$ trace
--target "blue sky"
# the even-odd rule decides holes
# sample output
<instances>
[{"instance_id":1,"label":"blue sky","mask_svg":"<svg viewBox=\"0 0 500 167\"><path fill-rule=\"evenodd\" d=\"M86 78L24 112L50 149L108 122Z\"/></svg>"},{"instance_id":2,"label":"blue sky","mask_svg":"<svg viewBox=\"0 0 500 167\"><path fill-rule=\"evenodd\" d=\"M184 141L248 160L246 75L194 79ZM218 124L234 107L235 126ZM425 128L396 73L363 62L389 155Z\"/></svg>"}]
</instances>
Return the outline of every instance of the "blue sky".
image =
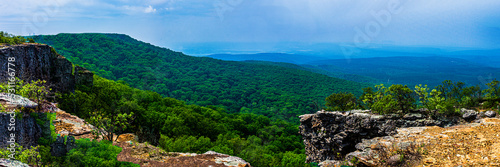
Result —
<instances>
[{"instance_id":1,"label":"blue sky","mask_svg":"<svg viewBox=\"0 0 500 167\"><path fill-rule=\"evenodd\" d=\"M303 50L308 45L319 43L330 43L340 46L363 48L375 47L381 44L386 45L443 47L461 47L485 49L500 48L500 0L379 0L368 1L360 0L161 0L17 0L13 1L3 1L0 5L0 30L21 35L93 32L118 33L127 34L137 39L157 45L187 52L193 49L188 47L210 46L201 44L212 43L214 47L227 48L237 45L237 49L262 52L275 51L279 46L283 50L292 49Z\"/></svg>"}]
</instances>

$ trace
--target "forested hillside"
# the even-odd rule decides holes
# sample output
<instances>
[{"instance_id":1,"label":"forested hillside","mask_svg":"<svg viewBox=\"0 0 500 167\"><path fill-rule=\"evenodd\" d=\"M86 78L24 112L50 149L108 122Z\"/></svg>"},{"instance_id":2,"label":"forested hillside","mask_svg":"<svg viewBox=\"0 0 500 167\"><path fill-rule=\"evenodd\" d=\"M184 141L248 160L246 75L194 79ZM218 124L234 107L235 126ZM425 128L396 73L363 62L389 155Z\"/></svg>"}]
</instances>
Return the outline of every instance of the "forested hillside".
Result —
<instances>
[{"instance_id":1,"label":"forested hillside","mask_svg":"<svg viewBox=\"0 0 500 167\"><path fill-rule=\"evenodd\" d=\"M222 108L212 106L206 107L195 105L189 105L182 101L168 97L162 97L158 93L136 89L118 82L95 76L92 87L78 86L74 93L65 94L58 99L59 107L68 112L75 114L96 126L117 134L132 132L139 137L139 141L157 145L166 151L173 152L190 152L203 153L210 150L240 157L249 162L254 166L303 166L305 161L304 146L298 133L298 126L281 120L273 121L264 116L248 113L237 113L229 114ZM107 121L109 124L100 124Z\"/></svg>"},{"instance_id":2,"label":"forested hillside","mask_svg":"<svg viewBox=\"0 0 500 167\"><path fill-rule=\"evenodd\" d=\"M255 113L265 115L269 117L297 121L297 115L317 111L324 104L323 99L333 92L352 92L357 95L361 94L360 88L366 87L370 85L329 77L321 74L295 69L272 65L238 62L221 61L210 58L191 57L183 54L136 40L126 35L114 34L59 34L52 36L37 36L33 38L38 42L48 44L56 48L58 52L74 63L80 65L106 78L114 80L122 80L134 87L145 90L151 90L159 93L164 96L186 101L189 104L196 104L204 106L213 105L224 107L231 112Z\"/></svg>"},{"instance_id":3,"label":"forested hillside","mask_svg":"<svg viewBox=\"0 0 500 167\"><path fill-rule=\"evenodd\" d=\"M316 68L335 73L345 73L365 76L378 79L378 83L414 85L425 83L432 87L439 85L442 80L460 81L470 86L480 85L484 85L500 74L500 68L495 68L483 65L462 59L456 58L432 56L434 57L417 57L401 56L399 57L388 57L366 58L343 60L327 60L308 63L307 67Z\"/></svg>"},{"instance_id":4,"label":"forested hillside","mask_svg":"<svg viewBox=\"0 0 500 167\"><path fill-rule=\"evenodd\" d=\"M489 82L500 74L500 69L495 63L499 64L496 55L499 51L477 51L444 53L436 52L443 56L436 56L433 54L426 54L398 52L385 52L370 50L366 50L366 56L373 52L372 58L358 58L350 57L346 59L341 58L335 59L314 60L318 57L314 57L308 61L303 60L299 62L290 61L289 59L298 57L294 54L276 54L272 53L262 54L245 54L223 55L209 55L208 57L216 58L222 60L253 61L258 60L270 61L267 64L272 64L305 70L351 81L378 84L382 83L387 84L399 84L416 85L424 82L430 86L436 86L440 84L441 80L446 80L461 81L471 86L482 85ZM296 64L295 66L280 62L286 62ZM474 53L487 56L474 56Z\"/></svg>"}]
</instances>

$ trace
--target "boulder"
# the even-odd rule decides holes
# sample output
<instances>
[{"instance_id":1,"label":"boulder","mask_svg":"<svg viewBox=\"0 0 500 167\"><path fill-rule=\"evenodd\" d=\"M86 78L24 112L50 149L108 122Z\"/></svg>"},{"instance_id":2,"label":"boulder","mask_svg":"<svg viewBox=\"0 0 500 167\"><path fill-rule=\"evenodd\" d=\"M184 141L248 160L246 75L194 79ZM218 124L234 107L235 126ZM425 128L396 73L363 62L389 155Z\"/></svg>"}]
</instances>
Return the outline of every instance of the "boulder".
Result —
<instances>
[{"instance_id":1,"label":"boulder","mask_svg":"<svg viewBox=\"0 0 500 167\"><path fill-rule=\"evenodd\" d=\"M409 113L405 115L404 114L403 119L408 120L415 120L424 118L422 114L418 113Z\"/></svg>"},{"instance_id":2,"label":"boulder","mask_svg":"<svg viewBox=\"0 0 500 167\"><path fill-rule=\"evenodd\" d=\"M218 164L223 164L227 166L246 167L251 167L249 163L245 161L241 158L219 153L213 151L209 151L203 154L208 155L217 155L217 156L214 161Z\"/></svg>"},{"instance_id":3,"label":"boulder","mask_svg":"<svg viewBox=\"0 0 500 167\"><path fill-rule=\"evenodd\" d=\"M29 165L16 160L4 159L0 158L0 167L29 167Z\"/></svg>"},{"instance_id":4,"label":"boulder","mask_svg":"<svg viewBox=\"0 0 500 167\"><path fill-rule=\"evenodd\" d=\"M8 93L0 93L0 104L7 108L19 108L23 107L28 108L35 108L39 105L38 104L32 101L27 98L23 97L19 95Z\"/></svg>"},{"instance_id":5,"label":"boulder","mask_svg":"<svg viewBox=\"0 0 500 167\"><path fill-rule=\"evenodd\" d=\"M464 119L468 121L469 121L473 120L477 118L478 112L473 110L470 110L462 108L461 111L462 115L463 113L462 118Z\"/></svg>"},{"instance_id":6,"label":"boulder","mask_svg":"<svg viewBox=\"0 0 500 167\"><path fill-rule=\"evenodd\" d=\"M498 114L496 112L492 111L487 111L483 114L486 114L484 115L490 118L492 118L496 116Z\"/></svg>"}]
</instances>

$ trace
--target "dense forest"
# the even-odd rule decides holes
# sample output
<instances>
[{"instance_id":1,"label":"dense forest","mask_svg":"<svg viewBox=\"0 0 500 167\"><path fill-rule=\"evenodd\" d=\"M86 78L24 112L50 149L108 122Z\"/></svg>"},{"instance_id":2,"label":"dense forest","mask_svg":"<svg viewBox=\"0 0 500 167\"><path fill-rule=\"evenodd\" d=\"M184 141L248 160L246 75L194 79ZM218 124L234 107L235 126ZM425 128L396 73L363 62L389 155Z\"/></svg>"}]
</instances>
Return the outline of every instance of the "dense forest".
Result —
<instances>
[{"instance_id":1,"label":"dense forest","mask_svg":"<svg viewBox=\"0 0 500 167\"><path fill-rule=\"evenodd\" d=\"M303 66L322 70L334 73L342 73L368 77L376 79L376 83L414 85L422 84L424 83L431 87L439 86L443 80L459 81L464 83L468 86L482 85L484 89L485 84L491 82L496 76L500 75L500 68L491 67L459 58L445 57L436 56L422 57L398 56L394 57L359 58L355 59L345 60L340 59L336 60L327 60L311 62ZM350 78L357 81L357 78Z\"/></svg>"},{"instance_id":2,"label":"dense forest","mask_svg":"<svg viewBox=\"0 0 500 167\"><path fill-rule=\"evenodd\" d=\"M461 109L488 110L486 109L496 110L500 110L500 82L495 79L484 85L468 86L463 82L460 81L454 82L450 80L446 80L432 89L425 85L416 85L413 89L406 85L394 84L387 87L382 84L377 85L374 87L368 87L363 89L363 93L359 98L349 92L333 93L325 99L327 110L334 111L348 111L354 109L369 109L378 114L405 114L411 112L421 112L424 114L432 116L459 116L461 113ZM481 86L487 87L481 90Z\"/></svg>"},{"instance_id":3,"label":"dense forest","mask_svg":"<svg viewBox=\"0 0 500 167\"><path fill-rule=\"evenodd\" d=\"M333 92L352 92L357 95L361 94L360 88L371 85L357 83L302 70L273 65L242 62L234 62L217 60L210 58L193 57L138 41L126 35L114 34L59 34L54 36L46 35L33 37L37 42L49 44L57 49L59 53L66 57L71 61L88 69L107 79L124 81L131 86L144 90L150 90L159 93L165 97L170 97L185 101L189 104L195 104L203 106L213 105L225 108L230 112L253 113L269 117L273 120L280 119L297 122L297 115L318 111L322 107L324 98Z\"/></svg>"},{"instance_id":4,"label":"dense forest","mask_svg":"<svg viewBox=\"0 0 500 167\"><path fill-rule=\"evenodd\" d=\"M16 36L12 34L10 34L6 32L0 31L0 44L8 44L12 45L17 44L21 44L27 42L33 42L35 41L31 38L29 38L27 39L21 36Z\"/></svg>"},{"instance_id":5,"label":"dense forest","mask_svg":"<svg viewBox=\"0 0 500 167\"><path fill-rule=\"evenodd\" d=\"M305 70L355 82L394 84L415 85L424 83L431 87L439 85L442 80L460 81L470 86L479 84L484 86L493 79L500 74L500 68L495 64L497 57L498 51L479 51L442 53L438 52L434 54L427 54L396 52L378 52L371 50L366 50L365 56L369 56L369 58L349 57L341 57L336 59L332 59L328 57L314 57L304 56L301 58L295 54L270 53L260 54L240 54L228 55L220 54L207 56L222 60L248 61L252 60L267 61L264 63ZM473 56L476 55L489 55L487 56ZM292 60L301 60L299 61L290 61Z\"/></svg>"},{"instance_id":6,"label":"dense forest","mask_svg":"<svg viewBox=\"0 0 500 167\"><path fill-rule=\"evenodd\" d=\"M127 127L114 128L111 132L118 134L132 132L138 135L140 141L158 145L166 151L175 152L188 152L203 153L210 150L240 157L249 162L254 166L304 166L305 159L304 146L298 133L298 126L281 120L273 121L265 116L248 113L236 113L230 114L223 108L212 106L203 107L196 105L189 105L184 102L168 97L163 97L158 93L131 88L125 84L95 76L93 87L78 86L76 93L64 94L58 101L61 109L79 116L100 127L94 118L99 117L98 121L107 120L114 122L122 121L118 115L130 115L129 119L125 120Z\"/></svg>"}]
</instances>

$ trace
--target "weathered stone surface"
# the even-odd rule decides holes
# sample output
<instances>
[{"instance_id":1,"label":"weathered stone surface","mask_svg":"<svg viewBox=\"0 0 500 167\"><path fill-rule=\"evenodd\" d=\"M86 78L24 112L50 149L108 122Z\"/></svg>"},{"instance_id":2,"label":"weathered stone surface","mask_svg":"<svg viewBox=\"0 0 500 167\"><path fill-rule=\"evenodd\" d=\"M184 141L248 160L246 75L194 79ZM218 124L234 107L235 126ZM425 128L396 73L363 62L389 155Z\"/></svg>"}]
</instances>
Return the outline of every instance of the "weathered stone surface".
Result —
<instances>
[{"instance_id":1,"label":"weathered stone surface","mask_svg":"<svg viewBox=\"0 0 500 167\"><path fill-rule=\"evenodd\" d=\"M434 120L425 117L420 114L408 114L404 116L394 115L379 115L371 114L367 111L359 112L335 112L319 111L314 114L308 114L300 116L301 123L299 132L303 137L307 157L306 162L320 162L326 160L343 160L347 154L354 151L359 147L365 147L355 145L361 142L365 139L384 136L393 135L397 133L397 128L404 127L431 126L443 126L448 123L438 120Z\"/></svg>"},{"instance_id":2,"label":"weathered stone surface","mask_svg":"<svg viewBox=\"0 0 500 167\"><path fill-rule=\"evenodd\" d=\"M73 66L71 62L64 57L56 53L54 49L48 45L38 44L23 44L19 45L16 45L0 48L0 71L6 71L1 73L0 74L0 82L7 82L9 78L7 71L9 67L14 70L15 76L19 78L25 82L29 82L39 80L43 80L47 81L48 85L53 91L66 92L74 91L75 87L75 80L80 83L91 83L93 74L81 67L75 68L75 71L73 71ZM9 61L9 58L14 58L16 61ZM77 73L76 76L73 72Z\"/></svg>"},{"instance_id":3,"label":"weathered stone surface","mask_svg":"<svg viewBox=\"0 0 500 167\"><path fill-rule=\"evenodd\" d=\"M404 116L403 118L407 120L415 120L424 118L422 114L418 113L409 113L405 115Z\"/></svg>"},{"instance_id":4,"label":"weathered stone surface","mask_svg":"<svg viewBox=\"0 0 500 167\"><path fill-rule=\"evenodd\" d=\"M92 134L91 133L94 128L95 127L90 124L88 124L85 120L61 110L59 108L55 108L56 115L56 119L53 122L53 123L55 127L55 132L58 134L65 136L72 136L76 138L74 139L87 138L93 138Z\"/></svg>"},{"instance_id":5,"label":"weathered stone surface","mask_svg":"<svg viewBox=\"0 0 500 167\"><path fill-rule=\"evenodd\" d=\"M35 108L39 105L38 104L32 101L27 98L23 97L19 95L8 93L0 93L0 104L5 107L8 108L18 108L22 107L29 108Z\"/></svg>"},{"instance_id":6,"label":"weathered stone surface","mask_svg":"<svg viewBox=\"0 0 500 167\"><path fill-rule=\"evenodd\" d=\"M188 167L197 166L228 167L252 167L249 163L238 157L231 156L211 151L209 151L203 154L189 153L167 152L157 147L148 144L142 143L138 143L134 141L132 142L124 142L116 143L114 144L124 149L118 154L117 159L120 161L125 161L134 163L138 164L142 166L163 167Z\"/></svg>"},{"instance_id":7,"label":"weathered stone surface","mask_svg":"<svg viewBox=\"0 0 500 167\"><path fill-rule=\"evenodd\" d=\"M75 70L74 73L76 85L82 85L91 86L93 83L93 76L94 74L90 71L84 68L79 66L75 66Z\"/></svg>"},{"instance_id":8,"label":"weathered stone surface","mask_svg":"<svg viewBox=\"0 0 500 167\"><path fill-rule=\"evenodd\" d=\"M1 159L0 157L0 167L29 167L29 165L16 160L5 159Z\"/></svg>"},{"instance_id":9,"label":"weathered stone surface","mask_svg":"<svg viewBox=\"0 0 500 167\"><path fill-rule=\"evenodd\" d=\"M36 118L31 116L27 114L16 115L12 113L8 113L0 112L0 147L4 148L11 142L9 141L14 141L19 144L25 148L30 148L30 146L38 146L38 139L48 133L50 136L50 129L45 129L42 127L43 125L38 124ZM45 113L32 113L37 114L39 118L46 117ZM12 135L14 136L13 140L9 137ZM49 123L47 119L45 124Z\"/></svg>"},{"instance_id":10,"label":"weathered stone surface","mask_svg":"<svg viewBox=\"0 0 500 167\"><path fill-rule=\"evenodd\" d=\"M51 155L54 156L59 157L64 156L72 149L76 147L75 140L76 139L72 136L68 136L65 143L64 138L64 137L59 136L55 139L57 140L51 144Z\"/></svg>"},{"instance_id":11,"label":"weathered stone surface","mask_svg":"<svg viewBox=\"0 0 500 167\"><path fill-rule=\"evenodd\" d=\"M250 164L242 159L238 157L232 156L226 155L228 154L223 154L212 151L209 151L203 154L208 155L217 155L217 157L213 160L218 164L224 164L225 166L229 166L246 167L250 167Z\"/></svg>"},{"instance_id":12,"label":"weathered stone surface","mask_svg":"<svg viewBox=\"0 0 500 167\"><path fill-rule=\"evenodd\" d=\"M486 111L485 113L485 117L486 116L490 118L492 118L496 116L498 114L496 112L492 111Z\"/></svg>"},{"instance_id":13,"label":"weathered stone surface","mask_svg":"<svg viewBox=\"0 0 500 167\"><path fill-rule=\"evenodd\" d=\"M29 82L39 80L44 80L48 82L53 90L58 91L69 91L74 90L74 78L72 75L72 64L64 57L52 51L50 46L37 44L24 44L20 45L16 45L7 47L0 49L0 71L8 71L9 66L8 62L14 65L9 67L15 69L15 76L26 82ZM0 82L6 82L8 79L8 74L6 73L0 73ZM14 58L16 61L8 61L9 58Z\"/></svg>"},{"instance_id":14,"label":"weathered stone surface","mask_svg":"<svg viewBox=\"0 0 500 167\"><path fill-rule=\"evenodd\" d=\"M469 121L473 120L477 118L478 113L477 111L464 109L462 107L461 112L463 114L462 117L464 119L468 121Z\"/></svg>"}]
</instances>

